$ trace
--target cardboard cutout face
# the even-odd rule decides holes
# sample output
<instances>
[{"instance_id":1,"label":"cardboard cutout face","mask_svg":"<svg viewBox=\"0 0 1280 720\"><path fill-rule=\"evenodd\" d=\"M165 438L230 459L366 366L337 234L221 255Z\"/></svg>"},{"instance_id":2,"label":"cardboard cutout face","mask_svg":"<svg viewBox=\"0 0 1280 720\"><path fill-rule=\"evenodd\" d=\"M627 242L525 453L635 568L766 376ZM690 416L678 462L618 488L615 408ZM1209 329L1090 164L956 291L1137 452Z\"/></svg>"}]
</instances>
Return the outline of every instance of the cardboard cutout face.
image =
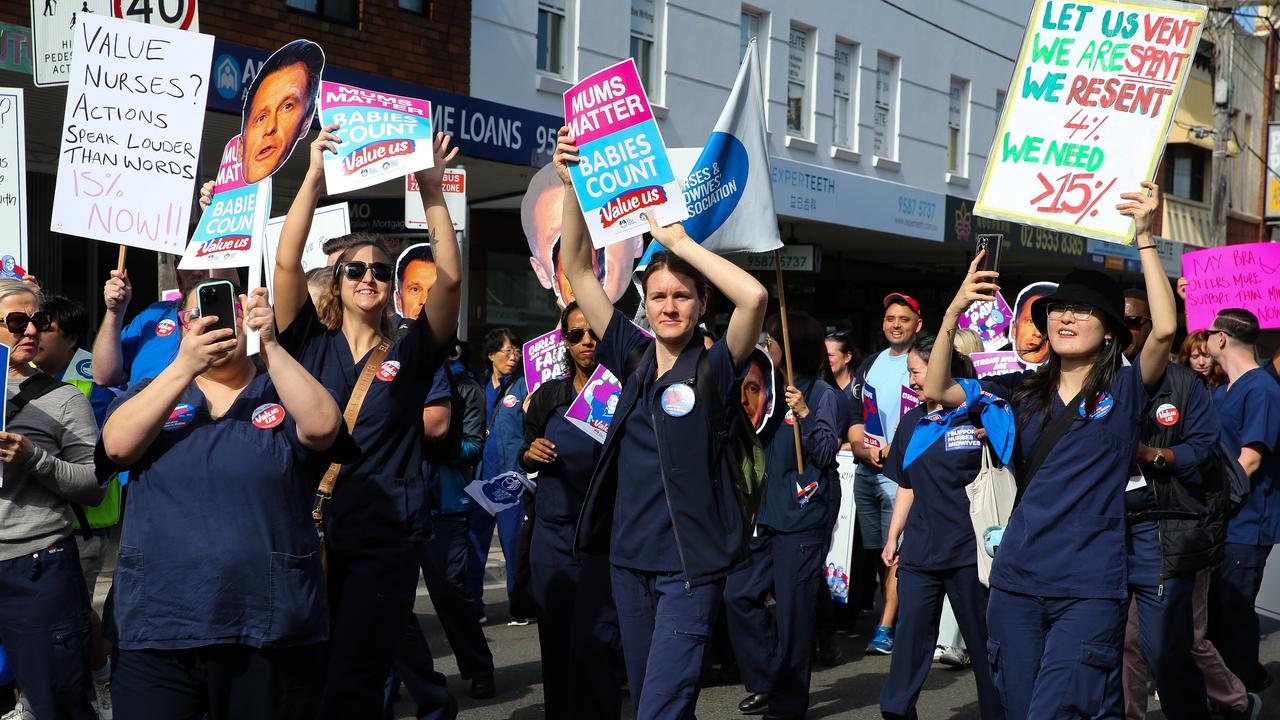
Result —
<instances>
[{"instance_id":1,"label":"cardboard cutout face","mask_svg":"<svg viewBox=\"0 0 1280 720\"><path fill-rule=\"evenodd\" d=\"M266 60L246 94L242 116L242 136L241 157L242 175L246 183L252 184L270 176L284 164L300 140L305 136L315 114L320 82L324 64L324 53L318 44L308 40L295 40L280 48Z\"/></svg>"},{"instance_id":2,"label":"cardboard cutout face","mask_svg":"<svg viewBox=\"0 0 1280 720\"><path fill-rule=\"evenodd\" d=\"M1010 341L1021 362L1028 367L1034 368L1044 362L1047 357L1049 349L1048 341L1034 324L1031 317L1031 305L1035 300L1056 290L1058 284L1050 282L1037 282L1024 287L1017 297L1013 311L1013 320L1008 329Z\"/></svg>"},{"instance_id":3,"label":"cardboard cutout face","mask_svg":"<svg viewBox=\"0 0 1280 720\"><path fill-rule=\"evenodd\" d=\"M396 311L407 320L416 320L437 277L437 270L429 244L421 243L407 247L400 255L396 263L396 279L394 299Z\"/></svg>"},{"instance_id":4,"label":"cardboard cutout face","mask_svg":"<svg viewBox=\"0 0 1280 720\"><path fill-rule=\"evenodd\" d=\"M758 434L765 427L773 413L775 390L775 375L773 362L766 351L758 347L751 354L747 371L741 383L741 400L744 410Z\"/></svg>"}]
</instances>

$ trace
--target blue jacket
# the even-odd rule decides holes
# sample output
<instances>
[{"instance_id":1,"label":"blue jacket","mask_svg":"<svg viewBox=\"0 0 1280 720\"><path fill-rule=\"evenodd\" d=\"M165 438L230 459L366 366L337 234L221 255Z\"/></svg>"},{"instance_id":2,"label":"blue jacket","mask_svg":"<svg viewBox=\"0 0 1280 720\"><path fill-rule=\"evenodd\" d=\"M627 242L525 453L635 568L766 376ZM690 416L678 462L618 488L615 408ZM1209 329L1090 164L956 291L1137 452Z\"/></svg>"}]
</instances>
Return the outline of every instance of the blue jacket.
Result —
<instances>
[{"instance_id":1,"label":"blue jacket","mask_svg":"<svg viewBox=\"0 0 1280 720\"><path fill-rule=\"evenodd\" d=\"M766 466L765 490L761 503L758 524L777 532L795 532L823 527L832 516L831 509L840 505L840 487L836 457L841 440L841 416L844 411L836 390L820 379L796 378L796 385L804 395L810 411L806 418L798 420L805 463L804 474L797 474L794 432L785 419L789 411L776 412L760 438L765 448ZM818 484L812 491L804 492L811 482Z\"/></svg>"},{"instance_id":2,"label":"blue jacket","mask_svg":"<svg viewBox=\"0 0 1280 720\"><path fill-rule=\"evenodd\" d=\"M495 407L489 409L489 416L483 448L483 456L477 479L487 480L509 471L522 472L519 461L520 452L524 436L524 415L523 404L528 393L525 379L510 377L503 380L500 386ZM480 382L481 393L491 382L491 374L486 372Z\"/></svg>"}]
</instances>

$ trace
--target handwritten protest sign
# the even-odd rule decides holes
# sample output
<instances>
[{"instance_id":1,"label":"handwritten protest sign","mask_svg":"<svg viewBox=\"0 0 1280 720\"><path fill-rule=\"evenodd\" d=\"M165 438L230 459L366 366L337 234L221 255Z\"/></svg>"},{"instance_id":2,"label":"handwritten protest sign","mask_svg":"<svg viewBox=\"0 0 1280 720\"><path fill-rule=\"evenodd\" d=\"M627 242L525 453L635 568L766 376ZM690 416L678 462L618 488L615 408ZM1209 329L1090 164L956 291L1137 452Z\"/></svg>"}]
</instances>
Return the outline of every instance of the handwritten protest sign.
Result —
<instances>
[{"instance_id":1,"label":"handwritten protest sign","mask_svg":"<svg viewBox=\"0 0 1280 720\"><path fill-rule=\"evenodd\" d=\"M243 180L239 158L241 138L238 134L226 144L222 155L210 205L203 213L179 265L179 269L249 267L255 254L261 253L271 201L271 183L248 185Z\"/></svg>"},{"instance_id":2,"label":"handwritten protest sign","mask_svg":"<svg viewBox=\"0 0 1280 720\"><path fill-rule=\"evenodd\" d=\"M1027 368L1021 361L1017 352L1013 351L997 351L995 352L987 352L973 353L969 357L979 378L984 378L988 376L1017 372L1021 372Z\"/></svg>"},{"instance_id":3,"label":"handwritten protest sign","mask_svg":"<svg viewBox=\"0 0 1280 720\"><path fill-rule=\"evenodd\" d=\"M22 88L0 88L0 230L0 278L22 279L26 275L28 238L25 138L24 105Z\"/></svg>"},{"instance_id":4,"label":"handwritten protest sign","mask_svg":"<svg viewBox=\"0 0 1280 720\"><path fill-rule=\"evenodd\" d=\"M1183 276L1187 279L1186 298L1187 330L1192 332L1209 328L1219 311L1226 308L1244 308L1257 316L1261 329L1280 328L1280 244L1254 243L1201 250L1183 255Z\"/></svg>"},{"instance_id":5,"label":"handwritten protest sign","mask_svg":"<svg viewBox=\"0 0 1280 720\"><path fill-rule=\"evenodd\" d=\"M304 245L302 263L304 271L326 266L328 261L322 246L329 238L350 234L350 220L348 203L344 202L319 208L314 212L311 228ZM275 267L275 259L285 215L267 220L265 229L264 253L267 283L267 287L272 290Z\"/></svg>"},{"instance_id":6,"label":"handwritten protest sign","mask_svg":"<svg viewBox=\"0 0 1280 720\"><path fill-rule=\"evenodd\" d=\"M87 14L81 18L73 37L73 70L68 89L51 223L52 231L181 255L186 245L206 99L205 87L213 46L213 37Z\"/></svg>"},{"instance_id":7,"label":"handwritten protest sign","mask_svg":"<svg viewBox=\"0 0 1280 720\"><path fill-rule=\"evenodd\" d=\"M1139 181L1152 179L1193 60L1207 10L1202 6L1158 0L1124 0L1106 3L1035 0L974 211L978 215L1036 225L1127 245L1133 233L1132 220L1114 211L1121 193L1139 190Z\"/></svg>"},{"instance_id":8,"label":"handwritten protest sign","mask_svg":"<svg viewBox=\"0 0 1280 720\"><path fill-rule=\"evenodd\" d=\"M465 231L467 215L466 196L466 171L462 167L445 170L442 182L442 187L446 205L455 232ZM410 229L427 229L426 214L415 175L409 173L405 178L405 226Z\"/></svg>"},{"instance_id":9,"label":"handwritten protest sign","mask_svg":"<svg viewBox=\"0 0 1280 720\"><path fill-rule=\"evenodd\" d=\"M432 136L431 107L428 101L377 92L339 83L325 81L321 83L320 116L322 127L337 124L341 126L335 133L343 142L337 146L338 153L325 155L324 168L326 184L329 194L339 194L371 186L431 167L434 163Z\"/></svg>"},{"instance_id":10,"label":"handwritten protest sign","mask_svg":"<svg viewBox=\"0 0 1280 720\"><path fill-rule=\"evenodd\" d=\"M530 395L542 384L561 375L561 367L560 360L563 353L562 333L558 328L526 342L523 346L523 367Z\"/></svg>"},{"instance_id":11,"label":"handwritten protest sign","mask_svg":"<svg viewBox=\"0 0 1280 720\"><path fill-rule=\"evenodd\" d=\"M685 220L688 210L681 184L675 177L662 139L632 59L628 58L581 81L564 94L566 124L579 149L580 162L569 167L575 190L594 245L598 248L628 239L649 229L642 213L651 211L661 225Z\"/></svg>"},{"instance_id":12,"label":"handwritten protest sign","mask_svg":"<svg viewBox=\"0 0 1280 720\"><path fill-rule=\"evenodd\" d=\"M962 329L972 329L979 334L987 351L997 350L1009 342L1006 333L1012 321L1012 310L998 291L994 302L979 302L971 304L958 320L958 327Z\"/></svg>"},{"instance_id":13,"label":"handwritten protest sign","mask_svg":"<svg viewBox=\"0 0 1280 720\"><path fill-rule=\"evenodd\" d=\"M604 443L616 409L621 390L621 385L617 378L602 365L599 365L565 413L565 419L585 433L598 443Z\"/></svg>"}]
</instances>

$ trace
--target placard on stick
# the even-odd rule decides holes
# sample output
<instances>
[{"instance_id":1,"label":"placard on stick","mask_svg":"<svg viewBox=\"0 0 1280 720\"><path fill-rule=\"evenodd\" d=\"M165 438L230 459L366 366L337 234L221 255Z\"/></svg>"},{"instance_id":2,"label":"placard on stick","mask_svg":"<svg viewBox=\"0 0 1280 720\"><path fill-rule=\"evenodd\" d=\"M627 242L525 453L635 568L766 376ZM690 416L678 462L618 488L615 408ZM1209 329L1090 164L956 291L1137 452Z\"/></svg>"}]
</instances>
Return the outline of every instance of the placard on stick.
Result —
<instances>
[{"instance_id":1,"label":"placard on stick","mask_svg":"<svg viewBox=\"0 0 1280 720\"><path fill-rule=\"evenodd\" d=\"M261 182L250 185L245 183L241 171L241 136L237 135L230 140L224 148L210 204L201 217L179 265L179 269L249 267L254 257L261 253L271 201L271 182Z\"/></svg>"},{"instance_id":2,"label":"placard on stick","mask_svg":"<svg viewBox=\"0 0 1280 720\"><path fill-rule=\"evenodd\" d=\"M180 255L186 245L204 116L207 79L213 47L213 37L87 14L80 17L73 37L73 66L68 91L51 224L52 231Z\"/></svg>"},{"instance_id":3,"label":"placard on stick","mask_svg":"<svg viewBox=\"0 0 1280 720\"><path fill-rule=\"evenodd\" d=\"M1187 279L1186 298L1187 330L1193 332L1209 328L1220 309L1241 308L1250 311L1258 318L1260 329L1280 328L1280 244L1266 243L1253 243L1207 249L1185 254L1182 259L1183 276Z\"/></svg>"},{"instance_id":4,"label":"placard on stick","mask_svg":"<svg viewBox=\"0 0 1280 720\"><path fill-rule=\"evenodd\" d=\"M1102 3L1035 0L974 211L977 215L1036 225L1116 243L1130 244L1134 222L1114 210L1121 193L1138 191L1140 181L1152 179L1192 64L1207 11L1203 6L1163 0L1124 0Z\"/></svg>"},{"instance_id":5,"label":"placard on stick","mask_svg":"<svg viewBox=\"0 0 1280 720\"><path fill-rule=\"evenodd\" d=\"M4 232L0 234L0 278L22 279L26 275L28 238L24 106L23 92L21 88L0 88L0 227Z\"/></svg>"}]
</instances>

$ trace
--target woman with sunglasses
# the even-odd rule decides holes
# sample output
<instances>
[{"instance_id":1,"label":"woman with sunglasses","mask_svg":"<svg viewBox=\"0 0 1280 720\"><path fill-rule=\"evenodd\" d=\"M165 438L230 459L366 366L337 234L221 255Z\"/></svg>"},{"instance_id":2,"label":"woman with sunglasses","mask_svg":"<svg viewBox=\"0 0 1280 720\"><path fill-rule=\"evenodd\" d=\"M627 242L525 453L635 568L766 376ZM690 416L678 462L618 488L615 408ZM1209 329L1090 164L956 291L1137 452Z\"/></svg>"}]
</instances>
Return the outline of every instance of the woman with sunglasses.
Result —
<instances>
[{"instance_id":1,"label":"woman with sunglasses","mask_svg":"<svg viewBox=\"0 0 1280 720\"><path fill-rule=\"evenodd\" d=\"M393 268L385 247L376 236L362 235L346 243L318 305L312 305L300 260L323 183L323 153L336 151L336 126L328 126L311 145L311 165L282 229L274 278L275 316L283 345L346 406L367 364L377 363L354 425L335 448L340 469L331 498L316 498L322 512L328 557L328 588L331 611L331 648L320 718L378 717L382 712L384 688L408 613L412 611L419 574L418 544L430 535L428 479L423 475L424 443L423 405L456 331L460 292L460 253L440 186L446 165L458 154L445 134L435 136L435 166L416 174L426 212L430 242L439 273L422 311L397 340L390 319ZM446 686L436 688L441 709L449 702Z\"/></svg>"},{"instance_id":2,"label":"woman with sunglasses","mask_svg":"<svg viewBox=\"0 0 1280 720\"><path fill-rule=\"evenodd\" d=\"M650 232L668 251L654 256L641 277L643 308L653 335L643 332L613 306L591 268L591 244L567 165L580 159L567 127L560 130L554 162L566 189L562 217L562 264L589 326L603 329L596 352L597 360L622 380L623 389L601 456L588 487L575 538L576 553L608 551L632 701L638 719L690 717L696 704L705 650L723 594L726 575L745 561L747 534L725 453L718 451L719 436L705 398L715 396L723 409L741 400L735 383L755 347L768 299L767 291L747 272L690 239L678 223L661 228L649 215ZM698 324L708 305L709 281L735 306L723 338L706 350Z\"/></svg>"},{"instance_id":3,"label":"woman with sunglasses","mask_svg":"<svg viewBox=\"0 0 1280 720\"><path fill-rule=\"evenodd\" d=\"M1121 357L1132 336L1125 324L1121 289L1109 276L1093 271L1071 271L1055 291L1031 304L1031 318L1049 344L1046 362L1035 373L990 377L983 385L1011 403L1016 423L1015 457L1022 495L1003 534L990 577L988 654L995 684L1010 718L1093 717L1100 709L1107 689L1118 686L1128 600L1124 494L1139 441L1145 404L1164 374L1177 324L1173 294L1151 236L1151 218L1158 204L1158 186L1144 181L1147 192L1123 193L1117 211L1133 218L1151 317L1151 335L1131 366L1121 367ZM972 302L994 301L999 273L979 270L980 252L946 313L929 364L922 399L951 408L966 403L966 394L949 372L956 321ZM1051 431L1054 424L1067 429L1055 443Z\"/></svg>"},{"instance_id":4,"label":"woman with sunglasses","mask_svg":"<svg viewBox=\"0 0 1280 720\"><path fill-rule=\"evenodd\" d=\"M533 595L539 609L538 622L546 716L550 718L617 719L621 712L619 640L617 614L612 601L607 555L596 553L573 556L573 539L590 475L600 455L600 444L565 418L568 409L599 367L594 355L597 338L575 300L561 314L564 376L544 382L531 396L525 418L521 465L532 476L536 473L537 490L534 498L533 527L529 551Z\"/></svg>"},{"instance_id":5,"label":"woman with sunglasses","mask_svg":"<svg viewBox=\"0 0 1280 720\"><path fill-rule=\"evenodd\" d=\"M188 292L179 315L183 335L176 360L155 377L136 384L111 407L103 429L102 451L115 467L130 470L129 496L116 566L113 614L118 637L112 692L115 710L121 718L180 720L239 718L310 719L316 714L324 642L329 634L319 543L308 514L316 483L339 428L340 414L331 394L276 341L265 288L240 298L232 328L212 329L221 318L199 315L197 299L202 283ZM244 332L259 332L261 347L257 362L245 354Z\"/></svg>"},{"instance_id":6,"label":"woman with sunglasses","mask_svg":"<svg viewBox=\"0 0 1280 720\"><path fill-rule=\"evenodd\" d=\"M74 386L51 379L31 365L39 349L40 332L50 330L53 318L40 310L39 297L31 286L19 280L0 280L0 343L9 348L5 431L0 433L0 461L3 465L3 480L0 484L0 612L0 637L25 695L19 717L64 720L92 720L90 666L90 601L80 568L78 546L72 539L73 503L90 506L102 501L104 490L95 478L93 454L98 430L88 401Z\"/></svg>"}]
</instances>

